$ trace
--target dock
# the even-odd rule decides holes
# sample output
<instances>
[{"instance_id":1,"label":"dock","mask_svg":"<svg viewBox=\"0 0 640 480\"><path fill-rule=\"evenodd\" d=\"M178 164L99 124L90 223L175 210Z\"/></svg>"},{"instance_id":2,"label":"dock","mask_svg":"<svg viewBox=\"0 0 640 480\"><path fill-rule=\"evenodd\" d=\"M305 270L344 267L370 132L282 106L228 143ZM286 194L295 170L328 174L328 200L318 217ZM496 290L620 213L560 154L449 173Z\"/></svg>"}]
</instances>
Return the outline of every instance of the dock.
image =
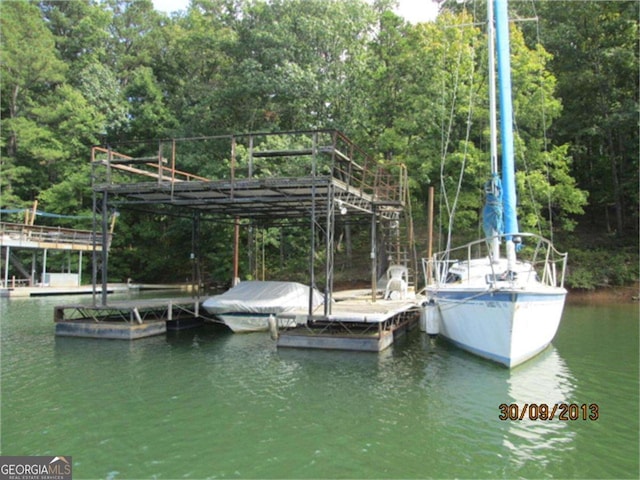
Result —
<instances>
[{"instance_id":1,"label":"dock","mask_svg":"<svg viewBox=\"0 0 640 480\"><path fill-rule=\"evenodd\" d=\"M420 316L419 304L415 299L399 300L387 300L379 299L373 301L367 297L353 297L333 302L330 315L312 315L305 324L278 332L276 346L286 348L298 348L361 351L379 352L391 346L395 339L403 335L418 324ZM286 319L297 318L300 324L299 319L306 316L306 312L291 312L276 317Z\"/></svg>"},{"instance_id":2,"label":"dock","mask_svg":"<svg viewBox=\"0 0 640 480\"><path fill-rule=\"evenodd\" d=\"M200 298L168 298L166 299L154 299L111 302L106 305L76 304L59 305L54 308L55 335L60 336L131 340L163 334L170 330L178 330L200 326L204 323L206 317L200 314Z\"/></svg>"},{"instance_id":3,"label":"dock","mask_svg":"<svg viewBox=\"0 0 640 480\"><path fill-rule=\"evenodd\" d=\"M92 285L70 286L52 286L48 285L28 286L17 285L6 288L0 288L0 297L7 297L11 298L20 297L37 297L50 296L81 295L102 294L103 290L101 285L97 285L95 289ZM130 291L159 290L192 291L194 288L192 284L153 284L109 283L106 289L107 294L132 292Z\"/></svg>"},{"instance_id":4,"label":"dock","mask_svg":"<svg viewBox=\"0 0 640 480\"><path fill-rule=\"evenodd\" d=\"M91 150L91 170L94 225L93 240L101 233L102 245L109 245L109 213L126 207L143 209L151 214L190 217L192 230L192 283L201 285L200 222L224 222L227 233L233 235L229 253L233 261L229 277L233 286L241 276L265 277L265 269L260 273L255 262L246 273L239 260L242 229L250 240L249 252L259 244L254 228L308 228L309 247L296 252L308 256L307 284L324 292L324 306L317 311L312 308L282 314L302 326L275 333L278 347L381 351L419 321L419 306L414 296L406 294L417 290L418 264L410 206L407 167L392 160L383 162L359 147L341 132L334 130L302 130L287 132L257 132L244 134L163 140L146 145L94 146ZM138 338L161 333L178 317L195 322L202 317L198 300L118 303L107 301L108 251L102 248L100 257L93 255L93 282L102 284L101 306L65 305L55 308L56 334L108 338ZM335 272L359 260L369 267L368 295L347 295L334 291ZM368 248L341 250L338 246L344 240L336 233L351 230L369 243ZM216 167L190 173L182 169L183 159L191 166L215 163ZM205 152L198 162L192 155L197 151ZM217 172L213 179L201 175L211 171ZM102 279L98 279L98 264Z\"/></svg>"}]
</instances>

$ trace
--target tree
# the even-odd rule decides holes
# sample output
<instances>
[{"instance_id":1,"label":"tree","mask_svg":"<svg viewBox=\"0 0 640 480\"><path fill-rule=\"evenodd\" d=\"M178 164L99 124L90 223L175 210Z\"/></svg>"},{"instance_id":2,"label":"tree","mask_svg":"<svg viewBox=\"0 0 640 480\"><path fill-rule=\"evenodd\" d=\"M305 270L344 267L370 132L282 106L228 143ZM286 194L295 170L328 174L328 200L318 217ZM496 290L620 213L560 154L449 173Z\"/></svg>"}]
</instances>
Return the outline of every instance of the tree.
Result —
<instances>
[{"instance_id":1,"label":"tree","mask_svg":"<svg viewBox=\"0 0 640 480\"><path fill-rule=\"evenodd\" d=\"M14 202L32 201L42 185L46 184L47 175L40 175L39 164L56 160L59 156L58 146L50 133L38 120L38 108L46 103L51 91L64 81L66 66L58 57L53 36L47 28L36 6L26 1L4 2L0 12L0 19L2 31L1 41L3 79L1 87L2 100L2 139L3 143L2 162L2 205L9 201Z\"/></svg>"},{"instance_id":2,"label":"tree","mask_svg":"<svg viewBox=\"0 0 640 480\"><path fill-rule=\"evenodd\" d=\"M162 42L165 47L159 51L153 66L153 71L165 98L166 105L178 121L173 134L178 137L192 137L234 132L234 117L231 109L239 99L231 98L224 93L232 78L233 71L237 69L231 54L236 41L236 34L220 15L211 11L213 2L205 2L208 8L200 7L201 1L191 7L184 15L177 18L162 27Z\"/></svg>"},{"instance_id":3,"label":"tree","mask_svg":"<svg viewBox=\"0 0 640 480\"><path fill-rule=\"evenodd\" d=\"M80 72L89 66L95 64L105 65L107 61L106 53L109 40L109 25L113 22L112 12L106 9L102 3L91 0L41 0L39 4L41 12L47 26L55 38L56 49L60 57L69 67L68 82L77 87L76 81Z\"/></svg>"},{"instance_id":4,"label":"tree","mask_svg":"<svg viewBox=\"0 0 640 480\"><path fill-rule=\"evenodd\" d=\"M442 13L436 23L405 27L405 33L394 24L391 16L386 17L391 29L381 29L373 61L375 86L371 94L375 103L369 106L369 112L379 112L377 149L407 164L411 176L414 196L426 203L427 186L434 184L439 185L442 225L452 229L455 213L455 230L467 237L476 235L480 222L483 184L489 177L489 125L486 39L480 29L472 26L473 18L462 11L458 14ZM545 142L543 117L548 125L561 113L561 105L554 96L555 80L546 67L548 56L542 47L527 48L519 29L512 30L512 65L514 89L514 103L517 126L516 136L518 179L520 186L519 208L522 229L538 228L548 232L554 220L566 230L572 229L572 216L579 213L587 198L567 173L571 160L566 154L567 146L554 146Z\"/></svg>"},{"instance_id":5,"label":"tree","mask_svg":"<svg viewBox=\"0 0 640 480\"><path fill-rule=\"evenodd\" d=\"M143 66L152 67L155 59L159 57L163 45L160 28L166 20L164 16L155 11L151 0L106 0L105 5L112 15L112 19L109 25L109 40L107 44L107 61L117 73L123 87L127 86L135 70Z\"/></svg>"},{"instance_id":6,"label":"tree","mask_svg":"<svg viewBox=\"0 0 640 480\"><path fill-rule=\"evenodd\" d=\"M169 110L165 105L164 96L150 67L140 67L132 73L130 82L125 91L126 96L129 103L129 124L127 130L127 139L142 141L160 137L165 137L176 124Z\"/></svg>"},{"instance_id":7,"label":"tree","mask_svg":"<svg viewBox=\"0 0 640 480\"><path fill-rule=\"evenodd\" d=\"M542 38L546 48L553 56L551 67L558 79L558 94L564 104L564 113L551 130L557 140L571 145L569 153L575 160L572 172L581 187L591 192L589 212L594 223L616 231L620 237L628 230L638 228L638 141L637 118L639 95L638 76L639 64L637 42L640 3L633 1L598 2L547 2L539 4Z\"/></svg>"},{"instance_id":8,"label":"tree","mask_svg":"<svg viewBox=\"0 0 640 480\"><path fill-rule=\"evenodd\" d=\"M360 1L279 0L271 2L258 1L246 7L237 25L238 39L235 55L238 67L229 85L228 95L235 110L231 113L237 116L241 130L288 130L292 129L342 127L352 124L352 104L363 97L358 85L351 80L364 68L363 57L375 26L376 17L371 7Z\"/></svg>"}]
</instances>

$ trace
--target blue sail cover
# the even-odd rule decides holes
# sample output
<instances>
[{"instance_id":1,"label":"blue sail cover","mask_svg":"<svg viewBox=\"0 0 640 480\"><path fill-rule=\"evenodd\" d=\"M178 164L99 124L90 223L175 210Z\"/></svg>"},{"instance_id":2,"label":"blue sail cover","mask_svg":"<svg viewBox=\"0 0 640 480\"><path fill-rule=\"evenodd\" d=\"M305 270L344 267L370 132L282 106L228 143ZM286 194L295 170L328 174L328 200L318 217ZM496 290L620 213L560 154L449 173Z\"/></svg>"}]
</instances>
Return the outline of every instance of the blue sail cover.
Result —
<instances>
[{"instance_id":1,"label":"blue sail cover","mask_svg":"<svg viewBox=\"0 0 640 480\"><path fill-rule=\"evenodd\" d=\"M514 156L513 114L509 35L509 24L507 0L495 0L496 39L497 43L498 71L500 106L501 141L502 151L502 179L504 183L504 211L505 233L509 235L518 233L518 222L516 208L516 195Z\"/></svg>"},{"instance_id":2,"label":"blue sail cover","mask_svg":"<svg viewBox=\"0 0 640 480\"><path fill-rule=\"evenodd\" d=\"M483 211L483 227L486 238L504 233L503 207L502 198L502 186L500 178L494 174L492 178L485 183L485 205Z\"/></svg>"}]
</instances>

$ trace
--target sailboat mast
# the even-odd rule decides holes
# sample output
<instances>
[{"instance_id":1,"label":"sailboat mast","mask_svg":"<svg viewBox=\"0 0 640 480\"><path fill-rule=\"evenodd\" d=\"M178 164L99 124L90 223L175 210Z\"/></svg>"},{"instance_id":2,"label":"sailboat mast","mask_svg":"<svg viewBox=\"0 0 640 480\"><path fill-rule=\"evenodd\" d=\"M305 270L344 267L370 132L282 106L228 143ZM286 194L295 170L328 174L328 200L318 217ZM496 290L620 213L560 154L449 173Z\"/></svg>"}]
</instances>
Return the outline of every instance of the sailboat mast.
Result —
<instances>
[{"instance_id":1,"label":"sailboat mast","mask_svg":"<svg viewBox=\"0 0 640 480\"><path fill-rule=\"evenodd\" d=\"M496 33L497 47L498 73L500 108L500 121L502 156L502 169L503 197L505 234L518 234L516 207L515 172L514 163L513 113L510 57L508 9L507 0L495 0Z\"/></svg>"},{"instance_id":2,"label":"sailboat mast","mask_svg":"<svg viewBox=\"0 0 640 480\"><path fill-rule=\"evenodd\" d=\"M488 64L489 80L490 128L490 157L491 173L490 190L494 198L499 198L500 193L497 189L502 188L497 185L498 177L497 130L496 82L495 77L495 32L493 6L493 0L487 0L487 14L488 18L487 27L489 58ZM500 257L500 238L494 236L491 240L491 257L494 262L498 261ZM495 234L500 232L492 232Z\"/></svg>"},{"instance_id":3,"label":"sailboat mast","mask_svg":"<svg viewBox=\"0 0 640 480\"><path fill-rule=\"evenodd\" d=\"M488 68L489 72L489 89L490 111L490 144L491 166L491 172L492 176L498 174L497 143L497 120L496 91L495 68L495 32L493 8L493 0L487 1L488 15L488 38L489 60Z\"/></svg>"}]
</instances>

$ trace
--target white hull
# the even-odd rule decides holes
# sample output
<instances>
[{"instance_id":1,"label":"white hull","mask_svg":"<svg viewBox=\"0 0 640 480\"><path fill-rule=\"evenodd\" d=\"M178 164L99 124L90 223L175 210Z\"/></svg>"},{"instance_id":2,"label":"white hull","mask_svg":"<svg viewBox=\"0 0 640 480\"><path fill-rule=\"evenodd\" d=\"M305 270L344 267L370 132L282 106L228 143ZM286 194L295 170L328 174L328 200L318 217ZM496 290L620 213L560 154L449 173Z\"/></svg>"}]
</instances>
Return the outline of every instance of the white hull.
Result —
<instances>
[{"instance_id":1,"label":"white hull","mask_svg":"<svg viewBox=\"0 0 640 480\"><path fill-rule=\"evenodd\" d=\"M550 344L556 333L561 319L566 293L563 288L554 288L544 292L504 291L487 292L468 290L451 290L434 292L431 297L435 302L435 306L426 308L438 308L436 316L439 320L440 334L461 348L475 354L512 368L535 356Z\"/></svg>"},{"instance_id":2,"label":"white hull","mask_svg":"<svg viewBox=\"0 0 640 480\"><path fill-rule=\"evenodd\" d=\"M544 350L552 341L558 329L561 319L567 292L563 285L567 254L558 254L559 258L554 257L555 251L549 242L538 236L526 234L529 239L540 239L537 247L532 249L543 260L514 261L510 262L506 259L493 260L489 257L461 260L448 260L453 254L470 253L481 241L442 254L434 260L423 262L426 277L432 281L426 288L427 301L424 305L423 330L430 334L438 333L463 349L511 368L524 362Z\"/></svg>"},{"instance_id":3,"label":"white hull","mask_svg":"<svg viewBox=\"0 0 640 480\"><path fill-rule=\"evenodd\" d=\"M269 315L256 315L235 313L233 314L218 314L217 317L228 327L235 333L243 333L265 331L269 331ZM278 329L293 327L297 324L294 320L282 319L277 319Z\"/></svg>"}]
</instances>

